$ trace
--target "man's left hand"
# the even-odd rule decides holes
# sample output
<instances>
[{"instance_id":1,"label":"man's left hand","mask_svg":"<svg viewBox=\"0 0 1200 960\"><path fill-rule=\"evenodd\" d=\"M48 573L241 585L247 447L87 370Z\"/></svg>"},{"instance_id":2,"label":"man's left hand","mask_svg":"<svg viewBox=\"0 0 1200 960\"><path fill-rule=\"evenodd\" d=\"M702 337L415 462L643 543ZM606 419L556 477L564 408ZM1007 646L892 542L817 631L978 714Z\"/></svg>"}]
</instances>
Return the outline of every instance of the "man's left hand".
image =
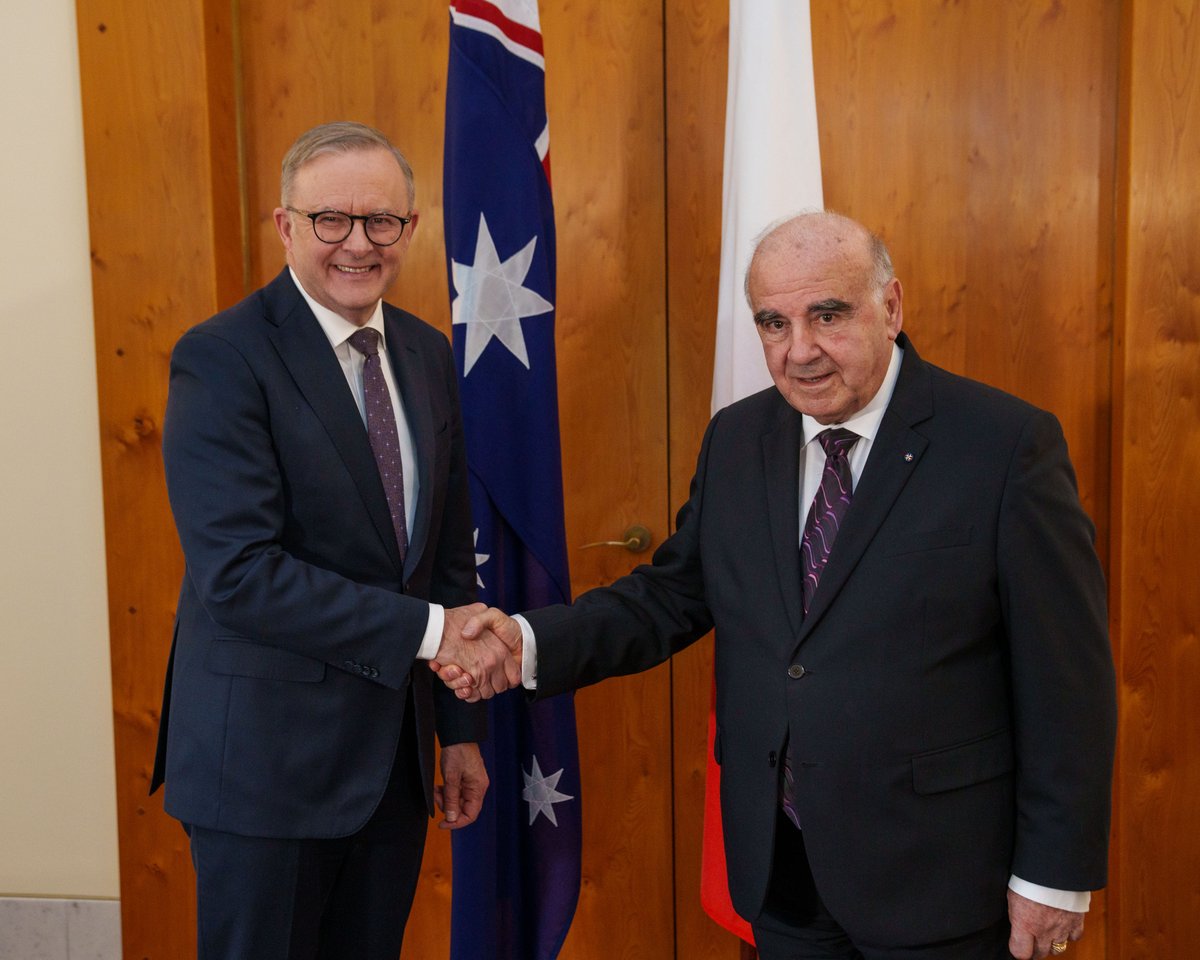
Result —
<instances>
[{"instance_id":1,"label":"man's left hand","mask_svg":"<svg viewBox=\"0 0 1200 960\"><path fill-rule=\"evenodd\" d=\"M1082 938L1085 914L1064 910L1041 904L1020 895L1008 889L1008 902L1011 931L1009 942L1009 953L1018 960L1038 960L1054 955L1051 944L1055 942L1074 942Z\"/></svg>"},{"instance_id":2,"label":"man's left hand","mask_svg":"<svg viewBox=\"0 0 1200 960\"><path fill-rule=\"evenodd\" d=\"M473 823L479 814L489 785L489 779L477 743L461 743L443 747L441 753L441 767L443 784L435 786L434 791L437 805L445 817L438 825L440 829L455 830Z\"/></svg>"}]
</instances>

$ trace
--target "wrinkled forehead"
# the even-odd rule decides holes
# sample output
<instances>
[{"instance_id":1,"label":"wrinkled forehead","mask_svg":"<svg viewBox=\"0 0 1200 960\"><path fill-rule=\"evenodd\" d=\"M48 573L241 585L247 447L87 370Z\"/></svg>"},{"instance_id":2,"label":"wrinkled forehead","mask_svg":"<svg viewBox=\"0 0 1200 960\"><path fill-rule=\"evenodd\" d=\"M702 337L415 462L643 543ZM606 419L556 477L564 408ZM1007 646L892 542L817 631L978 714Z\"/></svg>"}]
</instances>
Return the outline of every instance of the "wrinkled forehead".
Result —
<instances>
[{"instance_id":1,"label":"wrinkled forehead","mask_svg":"<svg viewBox=\"0 0 1200 960\"><path fill-rule=\"evenodd\" d=\"M852 231L834 232L826 230L780 236L770 235L759 245L751 264L746 289L752 296L770 289L834 285L838 287L857 286L868 279L871 271L871 261L868 244L862 235Z\"/></svg>"}]
</instances>

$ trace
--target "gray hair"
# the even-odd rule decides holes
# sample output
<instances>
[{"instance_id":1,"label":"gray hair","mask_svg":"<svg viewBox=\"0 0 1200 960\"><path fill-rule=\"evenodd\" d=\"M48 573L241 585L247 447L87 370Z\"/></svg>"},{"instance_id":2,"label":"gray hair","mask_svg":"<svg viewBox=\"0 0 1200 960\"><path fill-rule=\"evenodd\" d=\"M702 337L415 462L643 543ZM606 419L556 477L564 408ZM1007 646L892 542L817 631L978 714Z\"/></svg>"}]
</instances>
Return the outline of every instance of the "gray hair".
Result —
<instances>
[{"instance_id":1,"label":"gray hair","mask_svg":"<svg viewBox=\"0 0 1200 960\"><path fill-rule=\"evenodd\" d=\"M373 149L385 149L395 158L406 180L410 205L415 203L415 187L412 169L406 158L379 130L364 124L348 121L339 121L319 125L305 132L296 140L283 158L281 173L281 205L289 205L296 175L303 166L320 156L331 153Z\"/></svg>"},{"instance_id":2,"label":"gray hair","mask_svg":"<svg viewBox=\"0 0 1200 960\"><path fill-rule=\"evenodd\" d=\"M749 303L749 284L751 271L760 249L767 243L782 240L784 235L794 236L804 230L812 222L819 221L840 223L861 232L865 236L873 266L872 282L879 294L895 276L893 264L888 250L882 238L856 221L839 213L826 210L807 210L779 219L768 226L754 239L752 253L743 278L743 290Z\"/></svg>"}]
</instances>

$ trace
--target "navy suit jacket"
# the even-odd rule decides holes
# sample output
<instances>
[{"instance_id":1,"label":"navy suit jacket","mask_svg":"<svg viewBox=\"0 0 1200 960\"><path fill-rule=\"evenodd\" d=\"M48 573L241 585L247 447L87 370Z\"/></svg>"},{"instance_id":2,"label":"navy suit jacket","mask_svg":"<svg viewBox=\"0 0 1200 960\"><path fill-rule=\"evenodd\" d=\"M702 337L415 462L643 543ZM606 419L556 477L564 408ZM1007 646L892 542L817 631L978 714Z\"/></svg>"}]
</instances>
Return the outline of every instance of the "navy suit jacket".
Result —
<instances>
[{"instance_id":1,"label":"navy suit jacket","mask_svg":"<svg viewBox=\"0 0 1200 960\"><path fill-rule=\"evenodd\" d=\"M454 699L416 656L428 618L428 599L453 607L474 599L475 572L466 467L453 354L444 336L408 313L384 304L385 340L414 440L420 487L407 556L402 569L387 503L362 419L327 337L286 269L272 283L185 334L174 348L162 450L169 496L186 562L166 683L152 789L166 780L165 810L185 823L251 836L323 838L347 835L365 825L383 794L397 749L407 698L412 697L424 792L431 813L435 724L442 744L482 739L486 715Z\"/></svg>"},{"instance_id":2,"label":"navy suit jacket","mask_svg":"<svg viewBox=\"0 0 1200 960\"><path fill-rule=\"evenodd\" d=\"M574 604L527 613L538 642L538 697L655 665L715 627L716 743L730 889L735 909L753 921L765 901L773 856L781 756L791 741L798 807L813 876L828 910L856 940L886 945L927 944L982 929L1005 916L1008 875L1058 889L1097 889L1105 884L1115 714L1115 679L1107 631L1104 581L1057 419L1011 396L928 365L901 334L905 354L896 385L807 617L801 611L799 472L802 418L773 387L718 412L707 429L688 501L652 562L610 586L584 594Z\"/></svg>"}]
</instances>

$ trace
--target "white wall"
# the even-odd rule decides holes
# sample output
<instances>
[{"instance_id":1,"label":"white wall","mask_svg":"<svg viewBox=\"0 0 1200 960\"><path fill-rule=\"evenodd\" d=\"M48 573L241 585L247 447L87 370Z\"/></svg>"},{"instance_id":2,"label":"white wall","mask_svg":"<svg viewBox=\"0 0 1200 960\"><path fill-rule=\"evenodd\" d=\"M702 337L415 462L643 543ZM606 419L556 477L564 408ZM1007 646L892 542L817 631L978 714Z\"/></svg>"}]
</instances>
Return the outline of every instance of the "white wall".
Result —
<instances>
[{"instance_id":1,"label":"white wall","mask_svg":"<svg viewBox=\"0 0 1200 960\"><path fill-rule=\"evenodd\" d=\"M4 54L0 59L0 198L0 336L4 351L0 361L0 895L114 897L119 896L109 654L92 305L74 0L4 0Z\"/></svg>"}]
</instances>

